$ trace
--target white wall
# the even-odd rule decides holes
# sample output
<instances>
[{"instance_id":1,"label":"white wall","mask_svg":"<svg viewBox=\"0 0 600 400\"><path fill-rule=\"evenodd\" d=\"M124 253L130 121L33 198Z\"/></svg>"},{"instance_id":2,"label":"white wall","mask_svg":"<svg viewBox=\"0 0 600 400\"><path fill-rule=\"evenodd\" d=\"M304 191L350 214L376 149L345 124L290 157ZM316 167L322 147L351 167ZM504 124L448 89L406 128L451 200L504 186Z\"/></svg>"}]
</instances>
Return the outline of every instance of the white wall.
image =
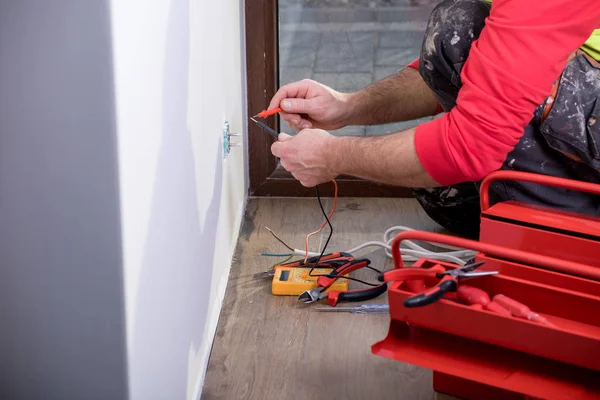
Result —
<instances>
[{"instance_id":1,"label":"white wall","mask_svg":"<svg viewBox=\"0 0 600 400\"><path fill-rule=\"evenodd\" d=\"M221 133L224 118L229 120L233 132L242 132L244 120L241 9L241 0L111 0L111 7L120 182L127 331L129 389L132 400L198 398L216 326L245 202L246 185L244 148L234 148L228 158L223 159Z\"/></svg>"}]
</instances>

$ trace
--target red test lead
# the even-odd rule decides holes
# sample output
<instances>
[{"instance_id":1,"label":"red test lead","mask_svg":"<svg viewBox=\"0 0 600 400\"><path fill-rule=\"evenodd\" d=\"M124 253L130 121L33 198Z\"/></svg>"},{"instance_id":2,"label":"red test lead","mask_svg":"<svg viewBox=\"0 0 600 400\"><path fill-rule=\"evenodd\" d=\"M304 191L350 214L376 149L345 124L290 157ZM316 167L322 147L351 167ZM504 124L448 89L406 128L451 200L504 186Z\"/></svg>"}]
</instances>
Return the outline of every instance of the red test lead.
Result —
<instances>
[{"instance_id":1,"label":"red test lead","mask_svg":"<svg viewBox=\"0 0 600 400\"><path fill-rule=\"evenodd\" d=\"M264 110L257 114L256 117L262 118L266 118L272 115L282 112L282 109L280 108L274 108L276 109L268 110Z\"/></svg>"}]
</instances>

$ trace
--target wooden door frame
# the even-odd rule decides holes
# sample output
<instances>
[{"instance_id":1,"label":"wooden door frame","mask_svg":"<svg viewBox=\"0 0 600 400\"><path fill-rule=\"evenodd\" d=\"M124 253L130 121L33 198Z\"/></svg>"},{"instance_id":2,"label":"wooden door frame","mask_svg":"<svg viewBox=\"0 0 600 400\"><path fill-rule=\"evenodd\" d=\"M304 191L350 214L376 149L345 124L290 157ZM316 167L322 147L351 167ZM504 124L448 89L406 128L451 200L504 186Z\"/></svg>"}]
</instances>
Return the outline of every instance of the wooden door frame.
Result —
<instances>
[{"instance_id":1,"label":"wooden door frame","mask_svg":"<svg viewBox=\"0 0 600 400\"><path fill-rule=\"evenodd\" d=\"M278 89L279 79L278 67L279 63L278 16L278 0L245 0L245 23L248 115L254 115L261 110L265 109ZM271 154L270 147L274 140L271 136L266 134L256 124L248 123L249 188L250 196L276 196L311 197L315 195L314 188L307 188L303 186L286 171L277 167L277 159ZM341 176L337 179L340 197L413 197L410 188L385 185L349 176ZM333 185L323 185L322 196L331 196L333 192ZM268 125L279 131L277 117L273 116L268 119Z\"/></svg>"}]
</instances>

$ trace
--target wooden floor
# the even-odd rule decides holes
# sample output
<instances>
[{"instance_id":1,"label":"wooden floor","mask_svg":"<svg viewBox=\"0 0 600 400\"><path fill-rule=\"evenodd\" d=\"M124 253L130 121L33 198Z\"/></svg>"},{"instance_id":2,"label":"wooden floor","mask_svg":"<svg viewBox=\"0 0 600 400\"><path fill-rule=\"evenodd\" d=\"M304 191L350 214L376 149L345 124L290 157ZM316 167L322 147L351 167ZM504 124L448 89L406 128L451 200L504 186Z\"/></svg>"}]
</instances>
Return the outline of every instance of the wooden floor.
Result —
<instances>
[{"instance_id":1,"label":"wooden floor","mask_svg":"<svg viewBox=\"0 0 600 400\"><path fill-rule=\"evenodd\" d=\"M367 315L340 313L322 313L310 310L316 305L298 304L297 298L273 296L270 292L270 280L258 281L251 279L254 273L269 269L275 260L259 256L261 252L285 252L285 248L272 237L265 227L270 227L295 248L303 248L305 235L322 225L323 217L315 199L298 199L262 198L249 201L233 265L210 359L202 399L370 399L422 400L437 398L432 389L431 371L372 355L370 345L386 337L389 315ZM338 200L338 208L332 220L334 233L327 250L347 250L365 241L382 240L383 233L389 226L402 225L421 230L442 231L425 214L413 199L364 199L343 198ZM355 254L370 258L375 268L392 267L381 248ZM311 244L312 252L324 244L327 234L326 230L322 237L312 237ZM356 276L372 280L374 274L361 270ZM385 294L373 302L387 302ZM333 200L327 199L328 210Z\"/></svg>"}]
</instances>

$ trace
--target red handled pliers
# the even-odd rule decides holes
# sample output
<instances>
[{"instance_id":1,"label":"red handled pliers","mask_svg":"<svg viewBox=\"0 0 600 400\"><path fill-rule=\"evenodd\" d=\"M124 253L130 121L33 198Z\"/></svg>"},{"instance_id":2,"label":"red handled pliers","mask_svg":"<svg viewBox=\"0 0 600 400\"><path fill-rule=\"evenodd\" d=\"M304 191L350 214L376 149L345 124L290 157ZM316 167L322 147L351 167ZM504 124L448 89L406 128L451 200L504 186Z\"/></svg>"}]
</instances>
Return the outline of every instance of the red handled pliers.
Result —
<instances>
[{"instance_id":1,"label":"red handled pliers","mask_svg":"<svg viewBox=\"0 0 600 400\"><path fill-rule=\"evenodd\" d=\"M359 259L349 261L335 268L328 274L319 276L317 283L318 287L306 291L299 296L298 301L305 303L310 303L325 299L330 306L335 307L338 302L357 302L369 300L377 297L386 292L387 288L387 284L385 283L366 289L347 291L333 291L325 292L336 280L352 272L362 268L369 267L371 261L367 259Z\"/></svg>"},{"instance_id":2,"label":"red handled pliers","mask_svg":"<svg viewBox=\"0 0 600 400\"><path fill-rule=\"evenodd\" d=\"M428 269L418 268L406 268L389 271L384 274L384 282L397 281L420 280L426 281L434 279L441 280L436 285L415 296L410 297L403 302L403 306L409 308L426 306L435 302L440 299L447 293L456 291L460 281L490 275L498 274L498 271L486 271L474 272L474 270L486 262L476 262L459 268L448 270L439 265Z\"/></svg>"}]
</instances>

